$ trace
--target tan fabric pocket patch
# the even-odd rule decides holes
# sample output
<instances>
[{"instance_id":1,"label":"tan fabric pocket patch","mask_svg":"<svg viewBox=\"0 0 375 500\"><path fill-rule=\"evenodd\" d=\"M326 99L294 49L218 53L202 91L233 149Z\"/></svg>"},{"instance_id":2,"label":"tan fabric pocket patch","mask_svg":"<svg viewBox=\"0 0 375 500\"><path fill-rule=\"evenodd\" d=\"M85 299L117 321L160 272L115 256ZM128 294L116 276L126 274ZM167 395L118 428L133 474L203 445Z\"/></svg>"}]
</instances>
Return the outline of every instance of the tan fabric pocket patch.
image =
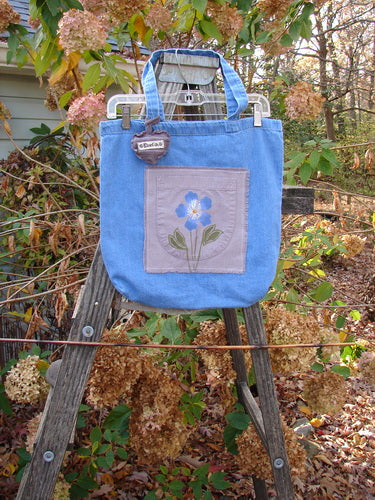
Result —
<instances>
[{"instance_id":1,"label":"tan fabric pocket patch","mask_svg":"<svg viewBox=\"0 0 375 500\"><path fill-rule=\"evenodd\" d=\"M178 272L183 273L245 273L245 268L248 232L247 227L247 200L249 189L249 173L246 169L236 168L178 167L150 167L145 170L145 224L144 267L147 272L152 273Z\"/></svg>"}]
</instances>

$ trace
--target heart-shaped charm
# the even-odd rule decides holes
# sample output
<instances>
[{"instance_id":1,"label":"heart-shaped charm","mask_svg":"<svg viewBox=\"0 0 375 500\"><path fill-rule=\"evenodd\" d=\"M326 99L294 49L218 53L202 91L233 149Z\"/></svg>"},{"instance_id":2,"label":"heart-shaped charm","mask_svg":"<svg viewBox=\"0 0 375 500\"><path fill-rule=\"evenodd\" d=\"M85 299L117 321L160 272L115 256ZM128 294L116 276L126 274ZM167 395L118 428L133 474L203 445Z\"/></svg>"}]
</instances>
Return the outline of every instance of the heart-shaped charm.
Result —
<instances>
[{"instance_id":1,"label":"heart-shaped charm","mask_svg":"<svg viewBox=\"0 0 375 500\"><path fill-rule=\"evenodd\" d=\"M138 134L134 135L131 141L131 147L135 152L136 156L147 163L156 164L159 159L167 153L170 143L170 136L168 132L164 130L152 130L152 126L160 121L160 116L146 121L145 122L146 130Z\"/></svg>"}]
</instances>

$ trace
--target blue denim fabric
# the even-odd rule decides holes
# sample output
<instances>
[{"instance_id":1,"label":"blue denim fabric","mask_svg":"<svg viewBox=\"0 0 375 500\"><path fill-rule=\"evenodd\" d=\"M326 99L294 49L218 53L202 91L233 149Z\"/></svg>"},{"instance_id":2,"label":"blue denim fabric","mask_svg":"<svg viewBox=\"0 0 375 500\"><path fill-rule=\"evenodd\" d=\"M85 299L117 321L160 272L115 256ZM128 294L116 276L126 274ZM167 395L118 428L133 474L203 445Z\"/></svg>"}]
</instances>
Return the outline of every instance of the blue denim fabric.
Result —
<instances>
[{"instance_id":1,"label":"blue denim fabric","mask_svg":"<svg viewBox=\"0 0 375 500\"><path fill-rule=\"evenodd\" d=\"M130 145L133 135L145 129L144 120L132 120L130 130L122 129L121 120L101 122L101 245L104 262L110 278L117 290L127 298L153 307L191 309L245 307L263 298L274 278L279 251L280 239L283 152L282 126L279 120L262 118L262 127L254 127L252 118L238 119L239 112L243 111L245 90L237 74L220 57L220 62L224 77L226 94L231 118L226 120L190 121L162 121L153 128L167 130L172 138L168 153L158 161L158 166L235 168L248 169L250 174L248 201L248 242L246 256L246 271L241 274L215 273L149 273L145 271L143 260L145 234L144 229L144 176L147 165L136 156ZM158 113L163 117L160 99L157 93L153 66L160 55L159 50L146 65L143 80L148 106L148 117L153 117ZM204 56L207 51L190 51L184 49L180 52ZM219 57L214 52L208 51L212 57Z\"/></svg>"}]
</instances>

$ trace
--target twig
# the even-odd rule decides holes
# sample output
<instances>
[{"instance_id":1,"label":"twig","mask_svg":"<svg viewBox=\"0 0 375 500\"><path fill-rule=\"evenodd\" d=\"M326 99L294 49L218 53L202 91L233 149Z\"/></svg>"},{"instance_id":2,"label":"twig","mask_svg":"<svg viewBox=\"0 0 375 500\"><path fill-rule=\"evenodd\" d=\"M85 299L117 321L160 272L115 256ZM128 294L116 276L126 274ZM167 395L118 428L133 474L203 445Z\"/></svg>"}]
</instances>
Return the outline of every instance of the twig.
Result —
<instances>
[{"instance_id":1,"label":"twig","mask_svg":"<svg viewBox=\"0 0 375 500\"><path fill-rule=\"evenodd\" d=\"M35 218L59 214L62 212L68 213L69 212L74 212L85 213L94 217L98 217L99 214L97 213L86 210L80 209L65 209L61 210L48 212L44 212L39 214L35 214L23 217L16 220L9 221L5 221L0 223L0 227L12 224L29 220ZM1 205L0 204L0 208L6 208ZM14 213L18 214L18 211Z\"/></svg>"},{"instance_id":2,"label":"twig","mask_svg":"<svg viewBox=\"0 0 375 500\"><path fill-rule=\"evenodd\" d=\"M13 298L3 301L0 302L0 306L20 302L27 300L33 300L36 298L52 294L58 291L59 291L70 288L79 284L81 284L85 283L86 279L87 278L83 278L79 280L78 280L73 283L68 284L57 287L56 288L35 294L30 295L23 297Z\"/></svg>"},{"instance_id":3,"label":"twig","mask_svg":"<svg viewBox=\"0 0 375 500\"><path fill-rule=\"evenodd\" d=\"M353 148L358 147L374 145L375 143L375 141L369 141L369 142L353 144L349 145L336 146L329 148L332 150L337 150Z\"/></svg>"},{"instance_id":4,"label":"twig","mask_svg":"<svg viewBox=\"0 0 375 500\"><path fill-rule=\"evenodd\" d=\"M48 168L57 175L65 179L69 184L74 186L87 194L93 198L97 201L99 201L99 197L92 192L77 183L61 172L55 169L51 166L47 164L42 163L35 159L30 156L18 146L11 136L6 132L8 137L11 142L20 153L26 158L30 161L35 163L40 166L44 168Z\"/></svg>"},{"instance_id":5,"label":"twig","mask_svg":"<svg viewBox=\"0 0 375 500\"><path fill-rule=\"evenodd\" d=\"M69 259L74 255L81 252L81 251L92 248L95 245L90 245L83 247L76 250L63 257L63 258L56 262L52 265L45 269L40 273L29 281L28 284L22 287L18 290L5 301L0 302L0 305L8 303L19 293L32 283L39 280L41 276L45 275L47 273L56 266L60 264L65 260Z\"/></svg>"}]
</instances>

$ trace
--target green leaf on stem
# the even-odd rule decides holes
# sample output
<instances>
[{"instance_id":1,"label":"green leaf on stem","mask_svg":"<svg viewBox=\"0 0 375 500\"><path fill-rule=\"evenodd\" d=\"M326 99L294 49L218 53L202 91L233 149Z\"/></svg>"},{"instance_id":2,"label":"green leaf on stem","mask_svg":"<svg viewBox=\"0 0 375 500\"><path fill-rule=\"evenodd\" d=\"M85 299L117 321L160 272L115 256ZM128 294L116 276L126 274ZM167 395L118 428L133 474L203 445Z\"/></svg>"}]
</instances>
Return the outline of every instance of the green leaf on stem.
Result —
<instances>
[{"instance_id":1,"label":"green leaf on stem","mask_svg":"<svg viewBox=\"0 0 375 500\"><path fill-rule=\"evenodd\" d=\"M216 241L223 233L224 232L216 228L216 226L217 225L213 224L206 227L203 232L202 239L202 245L204 246L208 244L209 243Z\"/></svg>"},{"instance_id":2,"label":"green leaf on stem","mask_svg":"<svg viewBox=\"0 0 375 500\"><path fill-rule=\"evenodd\" d=\"M186 250L188 249L184 235L182 234L180 230L176 228L173 234L168 235L168 241L170 245L174 248L181 250Z\"/></svg>"}]
</instances>

